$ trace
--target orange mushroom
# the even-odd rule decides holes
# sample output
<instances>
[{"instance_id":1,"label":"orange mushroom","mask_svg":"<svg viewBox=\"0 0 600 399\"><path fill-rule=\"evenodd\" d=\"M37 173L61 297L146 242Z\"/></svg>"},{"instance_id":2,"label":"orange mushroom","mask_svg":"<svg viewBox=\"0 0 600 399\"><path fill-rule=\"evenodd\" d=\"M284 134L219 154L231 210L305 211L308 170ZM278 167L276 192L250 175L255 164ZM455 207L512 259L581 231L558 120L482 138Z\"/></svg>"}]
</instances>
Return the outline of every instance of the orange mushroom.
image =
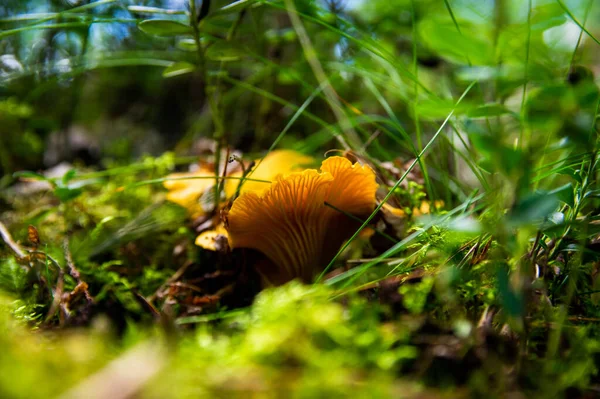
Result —
<instances>
[{"instance_id":1,"label":"orange mushroom","mask_svg":"<svg viewBox=\"0 0 600 399\"><path fill-rule=\"evenodd\" d=\"M263 263L256 267L267 284L281 284L296 278L308 283L327 265L345 240L350 237L358 224L349 215L365 219L375 208L377 185L374 172L367 166L351 163L348 159L335 156L322 161L321 172L311 169L277 177L268 189L261 194L246 192L236 199L226 217L226 226L229 236L230 248L250 248L260 251L269 259L271 264Z\"/></svg>"},{"instance_id":2,"label":"orange mushroom","mask_svg":"<svg viewBox=\"0 0 600 399\"><path fill-rule=\"evenodd\" d=\"M214 187L215 181L214 167L204 164L195 172L174 173L169 175L162 185L169 191L166 199L187 208L193 217L204 215L208 209L203 209L200 199L202 195ZM271 152L265 157L252 169L248 175L249 180L245 180L241 188L241 193L253 191L262 192L270 186L270 182L279 174L285 174L302 169L315 161L312 157L290 150L276 150ZM226 179L224 186L224 194L226 198L231 198L235 194L243 174L240 170L226 175L231 179Z\"/></svg>"},{"instance_id":3,"label":"orange mushroom","mask_svg":"<svg viewBox=\"0 0 600 399\"><path fill-rule=\"evenodd\" d=\"M240 193L251 192L261 193L269 188L271 184L266 184L261 181L272 181L280 174L286 174L304 169L315 162L314 158L292 150L274 150L260 160L256 161L256 164L247 176L251 180L245 180L241 187ZM226 196L230 198L234 195L241 181L232 179L226 182L225 187ZM230 175L236 177L241 177L243 172L238 172Z\"/></svg>"},{"instance_id":4,"label":"orange mushroom","mask_svg":"<svg viewBox=\"0 0 600 399\"><path fill-rule=\"evenodd\" d=\"M192 218L198 218L213 210L210 196L215 183L214 167L203 164L196 172L178 173L170 174L162 185L169 190L166 199L188 209ZM277 175L284 174L304 169L308 165L314 163L314 158L291 150L275 150L259 161L248 174L241 187L240 193L252 192L261 193L270 187L270 183ZM195 241L196 245L208 250L214 251L221 247L218 243L222 236L227 237L227 231L218 223L214 229L202 232ZM232 198L235 194L241 181L242 171L228 173L229 179L225 179L224 190L224 196L228 199ZM205 194L209 194L206 203L202 200Z\"/></svg>"},{"instance_id":5,"label":"orange mushroom","mask_svg":"<svg viewBox=\"0 0 600 399\"><path fill-rule=\"evenodd\" d=\"M188 209L190 215L194 218L204 215L209 209L204 208L200 200L201 196L215 185L214 169L204 165L197 170L193 172L175 173L168 175L167 180L163 182L163 186L170 191L167 194L166 199Z\"/></svg>"}]
</instances>

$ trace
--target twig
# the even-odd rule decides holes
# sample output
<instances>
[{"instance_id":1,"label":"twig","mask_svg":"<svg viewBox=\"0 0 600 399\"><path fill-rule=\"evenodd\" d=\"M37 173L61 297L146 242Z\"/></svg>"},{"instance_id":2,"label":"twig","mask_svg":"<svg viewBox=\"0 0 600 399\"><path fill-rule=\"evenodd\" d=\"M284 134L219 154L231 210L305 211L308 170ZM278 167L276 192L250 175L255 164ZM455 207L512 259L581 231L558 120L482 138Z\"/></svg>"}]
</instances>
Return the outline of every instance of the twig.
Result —
<instances>
[{"instance_id":1,"label":"twig","mask_svg":"<svg viewBox=\"0 0 600 399\"><path fill-rule=\"evenodd\" d=\"M62 269L59 269L57 281L56 288L53 292L53 300L48 312L44 321L47 324L54 316L59 309L62 301L64 285L64 273ZM64 317L60 317L60 325L62 326L64 322Z\"/></svg>"},{"instance_id":2,"label":"twig","mask_svg":"<svg viewBox=\"0 0 600 399\"><path fill-rule=\"evenodd\" d=\"M93 299L89 292L87 283L81 279L81 276L74 263L72 257L69 247L69 242L67 238L64 241L63 247L65 254L65 258L67 265L69 274L76 280L78 284L74 291L78 289L78 286L82 290L88 302L91 303L93 302Z\"/></svg>"},{"instance_id":3,"label":"twig","mask_svg":"<svg viewBox=\"0 0 600 399\"><path fill-rule=\"evenodd\" d=\"M8 246L19 260L26 260L27 256L20 247L13 239L11 235L2 222L0 222L0 234L3 240Z\"/></svg>"},{"instance_id":4,"label":"twig","mask_svg":"<svg viewBox=\"0 0 600 399\"><path fill-rule=\"evenodd\" d=\"M255 161L251 161L247 168L244 168L244 166L243 161L239 160L238 161L242 168L242 178L237 186L236 191L234 195L231 199L231 201L233 201L239 197L242 186L247 178L247 177L253 169L256 163Z\"/></svg>"},{"instance_id":5,"label":"twig","mask_svg":"<svg viewBox=\"0 0 600 399\"><path fill-rule=\"evenodd\" d=\"M230 152L230 148L228 146L226 149L226 155L222 174L222 178L220 182L217 183L217 189L216 194L220 196L225 184L225 177L226 179L228 169L229 161L230 155L229 157ZM215 206L215 210L217 209Z\"/></svg>"},{"instance_id":6,"label":"twig","mask_svg":"<svg viewBox=\"0 0 600 399\"><path fill-rule=\"evenodd\" d=\"M183 265L164 283L146 300L150 303L151 303L155 300L159 293L167 286L178 280L193 263L192 261L188 261Z\"/></svg>"},{"instance_id":7,"label":"twig","mask_svg":"<svg viewBox=\"0 0 600 399\"><path fill-rule=\"evenodd\" d=\"M381 130L376 130L361 147L361 152L366 152L367 147L377 138L378 138L381 133Z\"/></svg>"}]
</instances>

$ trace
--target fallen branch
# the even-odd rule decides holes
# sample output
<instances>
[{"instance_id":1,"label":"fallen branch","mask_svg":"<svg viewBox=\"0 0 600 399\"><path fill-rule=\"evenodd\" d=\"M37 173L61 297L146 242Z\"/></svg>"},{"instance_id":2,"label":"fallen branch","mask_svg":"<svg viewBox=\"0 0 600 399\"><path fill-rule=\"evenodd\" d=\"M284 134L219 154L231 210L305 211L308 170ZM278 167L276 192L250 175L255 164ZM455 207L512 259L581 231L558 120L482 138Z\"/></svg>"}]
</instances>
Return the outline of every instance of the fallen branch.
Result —
<instances>
[{"instance_id":1,"label":"fallen branch","mask_svg":"<svg viewBox=\"0 0 600 399\"><path fill-rule=\"evenodd\" d=\"M1 221L0 224L0 234L3 240L8 246L14 254L17 259L22 261L27 259L27 255L23 251L19 245L13 239L11 235L5 226Z\"/></svg>"}]
</instances>

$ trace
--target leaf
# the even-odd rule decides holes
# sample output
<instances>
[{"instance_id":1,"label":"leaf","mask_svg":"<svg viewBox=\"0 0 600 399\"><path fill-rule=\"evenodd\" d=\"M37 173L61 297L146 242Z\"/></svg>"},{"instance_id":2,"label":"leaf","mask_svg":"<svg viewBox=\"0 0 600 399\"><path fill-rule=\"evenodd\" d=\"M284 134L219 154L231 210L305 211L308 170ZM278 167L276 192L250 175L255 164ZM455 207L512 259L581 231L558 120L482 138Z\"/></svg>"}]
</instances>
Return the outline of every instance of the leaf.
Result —
<instances>
[{"instance_id":1,"label":"leaf","mask_svg":"<svg viewBox=\"0 0 600 399\"><path fill-rule=\"evenodd\" d=\"M572 183L568 183L560 187L549 192L548 194L556 196L557 199L572 207L574 206L574 196L573 187Z\"/></svg>"},{"instance_id":2,"label":"leaf","mask_svg":"<svg viewBox=\"0 0 600 399\"><path fill-rule=\"evenodd\" d=\"M62 178L62 185L67 185L69 181L73 179L76 175L77 171L75 169L71 169L65 173Z\"/></svg>"},{"instance_id":3,"label":"leaf","mask_svg":"<svg viewBox=\"0 0 600 399\"><path fill-rule=\"evenodd\" d=\"M479 165L490 172L500 171L505 174L510 175L516 172L518 173L527 172L527 170L522 168L526 167L525 156L520 149L507 146L500 142L497 137L494 137L485 133L473 132L469 132L469 137L477 151L484 157L479 161Z\"/></svg>"},{"instance_id":4,"label":"leaf","mask_svg":"<svg viewBox=\"0 0 600 399\"><path fill-rule=\"evenodd\" d=\"M563 235L567 225L565 222L565 217L564 213L560 212L555 212L548 216L540 228L540 230L544 232L545 235L551 239L555 239ZM544 242L544 240L539 240L540 244Z\"/></svg>"},{"instance_id":5,"label":"leaf","mask_svg":"<svg viewBox=\"0 0 600 399\"><path fill-rule=\"evenodd\" d=\"M486 38L486 27L481 25L476 25L466 21L458 21L460 32L450 18L444 18L436 17L434 18L427 18L420 22L418 28L419 33L424 43L442 57L454 62L465 64L482 65L490 65L494 64L494 47L489 39Z\"/></svg>"},{"instance_id":6,"label":"leaf","mask_svg":"<svg viewBox=\"0 0 600 399\"><path fill-rule=\"evenodd\" d=\"M154 35L165 36L173 36L187 34L191 34L192 30L190 26L181 23L176 21L171 20L155 19L141 21L138 25L139 29L148 34Z\"/></svg>"},{"instance_id":7,"label":"leaf","mask_svg":"<svg viewBox=\"0 0 600 399\"><path fill-rule=\"evenodd\" d=\"M59 187L54 190L54 193L61 202L67 202L77 197L82 194L83 190L79 189L72 189L65 187Z\"/></svg>"},{"instance_id":8,"label":"leaf","mask_svg":"<svg viewBox=\"0 0 600 399\"><path fill-rule=\"evenodd\" d=\"M496 155L498 158L499 162L503 169L507 174L513 173L516 169L519 173L523 172L522 168L526 166L526 164L524 161L525 154L518 148L513 148L506 146L499 149Z\"/></svg>"},{"instance_id":9,"label":"leaf","mask_svg":"<svg viewBox=\"0 0 600 399\"><path fill-rule=\"evenodd\" d=\"M228 14L236 12L241 11L247 7L255 5L257 2L257 0L238 0L227 5L215 11L212 15ZM257 5L261 5L259 2Z\"/></svg>"},{"instance_id":10,"label":"leaf","mask_svg":"<svg viewBox=\"0 0 600 399\"><path fill-rule=\"evenodd\" d=\"M184 38L177 42L177 47L182 50L191 52L197 50L197 48L195 40L190 38Z\"/></svg>"},{"instance_id":11,"label":"leaf","mask_svg":"<svg viewBox=\"0 0 600 399\"><path fill-rule=\"evenodd\" d=\"M572 89L561 83L542 86L531 91L528 95L526 106L526 112L529 123L534 125L549 132L563 125L565 117L576 111L578 106L576 96Z\"/></svg>"},{"instance_id":12,"label":"leaf","mask_svg":"<svg viewBox=\"0 0 600 399\"><path fill-rule=\"evenodd\" d=\"M534 31L538 30L540 31L544 31L552 27L560 26L568 20L562 8L557 3L551 3L549 4L535 6L535 11L532 16L531 21L531 30Z\"/></svg>"},{"instance_id":13,"label":"leaf","mask_svg":"<svg viewBox=\"0 0 600 399\"><path fill-rule=\"evenodd\" d=\"M515 226L538 223L555 211L559 204L558 197L547 192L537 192L529 195L519 202L512 210L509 216L509 221Z\"/></svg>"},{"instance_id":14,"label":"leaf","mask_svg":"<svg viewBox=\"0 0 600 399\"><path fill-rule=\"evenodd\" d=\"M188 62L180 61L182 62L177 62L166 68L163 72L163 77L167 78L181 75L189 73L195 71L196 66Z\"/></svg>"},{"instance_id":15,"label":"leaf","mask_svg":"<svg viewBox=\"0 0 600 399\"><path fill-rule=\"evenodd\" d=\"M206 55L208 59L216 61L235 61L241 58L247 53L237 46L229 42L225 41L218 41L208 48Z\"/></svg>"},{"instance_id":16,"label":"leaf","mask_svg":"<svg viewBox=\"0 0 600 399\"><path fill-rule=\"evenodd\" d=\"M500 295L500 299L503 307L507 314L513 317L521 317L524 312L524 304L523 295L512 288L510 284L508 269L507 267L501 267L498 269L497 280L498 290Z\"/></svg>"},{"instance_id":17,"label":"leaf","mask_svg":"<svg viewBox=\"0 0 600 399\"><path fill-rule=\"evenodd\" d=\"M485 104L472 109L467 112L467 116L471 118L480 118L493 117L502 115L512 113L512 112L502 105L497 103L488 103L490 104Z\"/></svg>"},{"instance_id":18,"label":"leaf","mask_svg":"<svg viewBox=\"0 0 600 399\"><path fill-rule=\"evenodd\" d=\"M183 10L169 9L165 9L156 7L142 6L131 5L126 8L131 12L142 13L154 14L183 15L187 14L187 12Z\"/></svg>"},{"instance_id":19,"label":"leaf","mask_svg":"<svg viewBox=\"0 0 600 399\"><path fill-rule=\"evenodd\" d=\"M433 99L427 98L413 105L416 111L421 116L427 119L436 119L448 117L448 114L454 110L454 116L462 115L469 107L468 103L464 102L457 106L451 99Z\"/></svg>"},{"instance_id":20,"label":"leaf","mask_svg":"<svg viewBox=\"0 0 600 399\"><path fill-rule=\"evenodd\" d=\"M584 195L584 198L600 198L600 190L589 190L591 191L586 191Z\"/></svg>"},{"instance_id":21,"label":"leaf","mask_svg":"<svg viewBox=\"0 0 600 399\"><path fill-rule=\"evenodd\" d=\"M34 172L30 171L20 171L13 173L13 177L16 178L21 178L37 180L48 181L49 179L45 176L39 173Z\"/></svg>"},{"instance_id":22,"label":"leaf","mask_svg":"<svg viewBox=\"0 0 600 399\"><path fill-rule=\"evenodd\" d=\"M560 166L556 168L547 173L553 172L552 173L568 176L575 180L576 182L581 183L582 183L582 178L579 170L573 167L564 167Z\"/></svg>"}]
</instances>

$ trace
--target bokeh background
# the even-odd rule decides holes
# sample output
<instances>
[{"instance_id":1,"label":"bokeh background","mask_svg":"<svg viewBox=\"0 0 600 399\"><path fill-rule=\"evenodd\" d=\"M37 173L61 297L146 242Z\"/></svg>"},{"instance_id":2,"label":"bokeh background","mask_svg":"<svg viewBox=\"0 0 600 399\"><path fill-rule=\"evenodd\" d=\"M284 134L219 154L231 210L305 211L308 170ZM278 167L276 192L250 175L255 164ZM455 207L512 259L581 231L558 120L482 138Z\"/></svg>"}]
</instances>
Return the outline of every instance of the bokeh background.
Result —
<instances>
[{"instance_id":1,"label":"bokeh background","mask_svg":"<svg viewBox=\"0 0 600 399\"><path fill-rule=\"evenodd\" d=\"M261 151L269 148L300 106L307 102L305 112L292 123L279 145L312 153L342 146L332 137L338 122L301 47L281 1L210 1L208 14L201 23L202 41L207 46L206 73L200 70L195 43L191 36L140 29L140 21L157 18L189 23L189 3L183 0L135 1L4 0L0 6L0 166L5 186L13 172L24 169L38 170L51 167L62 161L107 166L109 161L128 162L144 154L158 155L167 149L189 154L198 150L199 138L213 138L216 128L205 93L218 97L222 134L227 145L246 151ZM543 144L547 135L578 137L578 130L586 130L594 108L597 67L597 44L577 25L585 22L589 33L597 33L600 10L593 1L577 0L531 2L516 0L421 0L327 1L305 0L295 2L318 58L362 144L368 142L370 155L383 161L415 156L415 148L423 145L451 110L455 100L473 79L480 81L455 114L469 116L472 123L460 128L472 135L483 129L503 137L498 140L512 145L518 137L518 121L510 115L528 113L532 147ZM440 158L429 163L432 168L454 167L454 160ZM523 83L529 90L526 107L521 107ZM441 153L455 153L442 142Z\"/></svg>"}]
</instances>

